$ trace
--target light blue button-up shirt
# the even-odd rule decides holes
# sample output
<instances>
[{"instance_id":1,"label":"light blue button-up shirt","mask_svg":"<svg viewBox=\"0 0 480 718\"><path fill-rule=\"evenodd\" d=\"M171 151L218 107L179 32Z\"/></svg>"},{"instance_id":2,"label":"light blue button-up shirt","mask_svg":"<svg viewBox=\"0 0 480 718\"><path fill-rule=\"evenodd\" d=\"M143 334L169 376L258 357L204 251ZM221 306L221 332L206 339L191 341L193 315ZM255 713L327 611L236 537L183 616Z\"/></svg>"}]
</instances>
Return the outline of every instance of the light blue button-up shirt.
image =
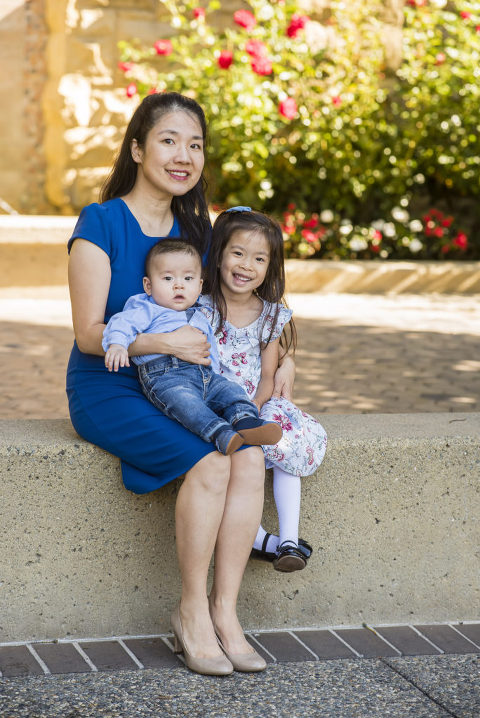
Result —
<instances>
[{"instance_id":1,"label":"light blue button-up shirt","mask_svg":"<svg viewBox=\"0 0 480 718\"><path fill-rule=\"evenodd\" d=\"M140 333L168 333L188 324L205 333L210 344L211 367L215 373L219 373L219 361L214 333L212 328L204 314L194 307L195 311L188 321L186 311L178 311L160 306L147 293L142 293L130 297L125 304L123 311L112 316L103 333L102 347L106 352L111 344L119 344L127 349ZM132 361L139 366L162 355L155 355L144 355L131 357Z\"/></svg>"}]
</instances>

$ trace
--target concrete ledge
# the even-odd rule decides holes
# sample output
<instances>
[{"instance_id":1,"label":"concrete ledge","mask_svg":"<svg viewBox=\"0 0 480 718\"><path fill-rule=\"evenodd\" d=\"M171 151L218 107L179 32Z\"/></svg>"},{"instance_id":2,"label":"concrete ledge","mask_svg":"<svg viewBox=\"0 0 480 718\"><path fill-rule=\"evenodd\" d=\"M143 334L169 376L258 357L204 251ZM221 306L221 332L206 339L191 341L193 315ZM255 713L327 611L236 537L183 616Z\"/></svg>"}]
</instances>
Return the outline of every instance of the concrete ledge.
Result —
<instances>
[{"instance_id":1,"label":"concrete ledge","mask_svg":"<svg viewBox=\"0 0 480 718\"><path fill-rule=\"evenodd\" d=\"M404 293L417 294L426 293L471 294L480 293L480 262L428 261L397 261L381 262L366 260L348 261L288 260L286 264L287 272L287 290L292 293L306 293L310 292L325 293L330 292L374 294L399 294Z\"/></svg>"},{"instance_id":2,"label":"concrete ledge","mask_svg":"<svg viewBox=\"0 0 480 718\"><path fill-rule=\"evenodd\" d=\"M475 294L480 292L480 262L461 262L393 261L389 262L363 261L287 260L286 267L288 292L293 293L368 293L372 294L431 293ZM77 218L73 216L17 216L0 216L0 263L2 270L0 277L0 287L35 287L67 284L67 256L66 243L72 232Z\"/></svg>"},{"instance_id":3,"label":"concrete ledge","mask_svg":"<svg viewBox=\"0 0 480 718\"><path fill-rule=\"evenodd\" d=\"M317 475L304 480L301 535L312 543L316 550L306 570L292 574L280 574L264 563L249 561L238 610L245 629L343 625L423 623L480 619L480 555L478 545L480 506L480 414L440 414L321 416L330 438L327 456ZM133 634L155 634L169 630L169 614L179 595L174 539L174 504L179 481L147 496L136 496L123 489L117 459L78 438L68 421L0 421L1 523L0 642ZM276 524L269 480L264 525L274 531Z\"/></svg>"}]
</instances>

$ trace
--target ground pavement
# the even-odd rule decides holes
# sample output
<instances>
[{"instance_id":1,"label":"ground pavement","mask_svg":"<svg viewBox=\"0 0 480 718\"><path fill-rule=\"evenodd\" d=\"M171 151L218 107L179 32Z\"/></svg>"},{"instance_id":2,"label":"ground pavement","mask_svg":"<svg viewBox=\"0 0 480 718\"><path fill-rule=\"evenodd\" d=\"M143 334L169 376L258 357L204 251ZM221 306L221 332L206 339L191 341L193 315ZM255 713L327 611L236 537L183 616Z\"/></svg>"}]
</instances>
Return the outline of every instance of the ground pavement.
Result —
<instances>
[{"instance_id":1,"label":"ground pavement","mask_svg":"<svg viewBox=\"0 0 480 718\"><path fill-rule=\"evenodd\" d=\"M15 646L0 648L0 663L5 675L0 680L0 718L133 718L175 716L194 718L391 718L480 718L480 623L472 626L396 627L396 633L379 627L376 645L371 629L363 629L364 644L354 644L354 634L347 631L281 632L276 635L257 634L256 645L269 648L267 670L261 674L236 674L222 679L192 674L168 650L163 664L157 649L135 661L122 647L123 662L118 663L120 641L73 648L78 663L81 654L90 662L77 669L62 658L67 648L60 642L56 659L38 660L41 647ZM476 297L428 296L294 295L289 299L297 318L298 335L296 403L313 413L388 413L480 411L480 303ZM13 289L0 291L0 348L3 371L0 375L0 418L58 418L67 416L63 377L72 337L68 306L64 288L23 291L20 299ZM25 652L22 660L15 658L19 651Z\"/></svg>"},{"instance_id":2,"label":"ground pavement","mask_svg":"<svg viewBox=\"0 0 480 718\"><path fill-rule=\"evenodd\" d=\"M480 301L477 296L403 295L393 296L296 294L290 297L298 329L297 374L294 397L299 406L315 414L444 412L480 411ZM64 288L23 290L22 298L18 298L18 290L0 290L0 352L3 371L0 375L0 418L55 418L68 416L64 387L65 369L73 337L67 296Z\"/></svg>"}]
</instances>

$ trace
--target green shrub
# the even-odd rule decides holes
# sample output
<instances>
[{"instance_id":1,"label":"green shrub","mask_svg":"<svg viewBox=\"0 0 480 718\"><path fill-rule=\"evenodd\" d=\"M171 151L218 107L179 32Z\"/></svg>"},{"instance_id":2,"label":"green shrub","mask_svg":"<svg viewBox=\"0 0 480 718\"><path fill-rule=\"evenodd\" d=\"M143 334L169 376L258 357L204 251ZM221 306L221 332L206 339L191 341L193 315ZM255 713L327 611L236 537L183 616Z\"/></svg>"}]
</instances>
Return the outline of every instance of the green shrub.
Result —
<instances>
[{"instance_id":1,"label":"green shrub","mask_svg":"<svg viewBox=\"0 0 480 718\"><path fill-rule=\"evenodd\" d=\"M309 18L291 1L250 0L251 11L239 11L223 31L213 24L220 3L213 0L203 9L194 2L166 0L162 3L171 14L172 35L145 49L138 43L122 43L122 66L128 82L127 93L143 95L151 91L174 90L195 97L205 109L209 120L211 144L209 153L214 201L221 205L248 204L281 217L289 203L295 203L295 232L286 233L286 251L289 256L404 258L474 258L480 256L480 214L478 209L480 148L478 117L480 37L476 24L479 3L408 0L405 8L404 61L396 74L385 72L380 0L331 0L330 10ZM429 222L421 219L432 207L447 216L461 213L463 225L453 220L440 237L430 232ZM325 212L334 219L315 230L321 234L307 242L301 213L310 221ZM454 244L459 234L469 239ZM405 222L394 219L407 214Z\"/></svg>"}]
</instances>

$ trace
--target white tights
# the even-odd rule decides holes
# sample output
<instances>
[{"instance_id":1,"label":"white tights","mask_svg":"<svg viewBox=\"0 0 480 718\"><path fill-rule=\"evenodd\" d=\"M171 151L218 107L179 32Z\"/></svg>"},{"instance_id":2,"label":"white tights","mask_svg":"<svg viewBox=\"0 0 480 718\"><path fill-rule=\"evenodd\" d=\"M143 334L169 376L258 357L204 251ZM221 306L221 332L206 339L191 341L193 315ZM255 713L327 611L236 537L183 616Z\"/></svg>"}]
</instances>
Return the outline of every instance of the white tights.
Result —
<instances>
[{"instance_id":1,"label":"white tights","mask_svg":"<svg viewBox=\"0 0 480 718\"><path fill-rule=\"evenodd\" d=\"M301 490L301 478L287 473L278 467L273 467L273 487L274 497L278 515L279 527L279 536L274 535L270 535L265 551L274 552L278 545L286 541L298 544L298 533L300 512ZM265 529L260 525L254 544L254 548L261 549L266 535Z\"/></svg>"}]
</instances>

